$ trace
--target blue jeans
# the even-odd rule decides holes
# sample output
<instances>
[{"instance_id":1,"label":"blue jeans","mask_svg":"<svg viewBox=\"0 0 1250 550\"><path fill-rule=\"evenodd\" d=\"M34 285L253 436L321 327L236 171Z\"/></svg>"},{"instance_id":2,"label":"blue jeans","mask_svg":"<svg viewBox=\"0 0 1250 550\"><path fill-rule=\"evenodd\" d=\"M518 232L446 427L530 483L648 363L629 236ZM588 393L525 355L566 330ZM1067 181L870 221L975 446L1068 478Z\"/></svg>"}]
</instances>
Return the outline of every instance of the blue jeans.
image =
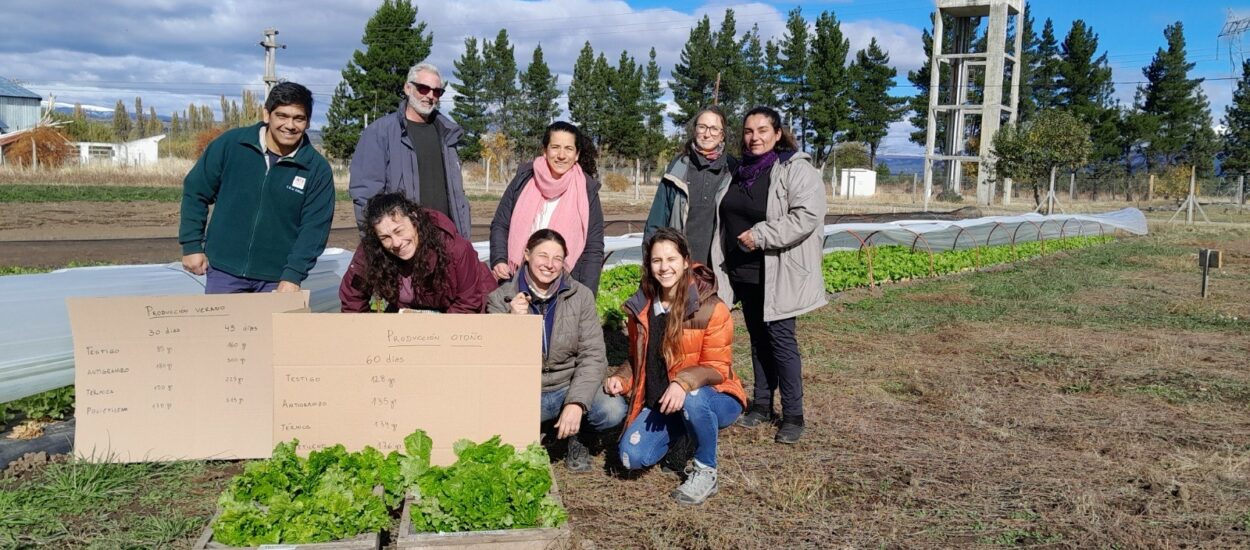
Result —
<instances>
[{"instance_id":1,"label":"blue jeans","mask_svg":"<svg viewBox=\"0 0 1250 550\"><path fill-rule=\"evenodd\" d=\"M591 429L598 432L602 432L615 427L622 423L627 413L627 404L621 396L609 396L600 389L598 389L587 413L583 418L583 422L588 424ZM541 406L541 422L548 422L557 418L562 411L568 391L568 387L542 393L540 402Z\"/></svg>"},{"instance_id":2,"label":"blue jeans","mask_svg":"<svg viewBox=\"0 0 1250 550\"><path fill-rule=\"evenodd\" d=\"M266 281L236 276L227 272L215 269L209 266L206 273L205 294L249 293L270 292L274 291L279 283L275 281Z\"/></svg>"},{"instance_id":3,"label":"blue jeans","mask_svg":"<svg viewBox=\"0 0 1250 550\"><path fill-rule=\"evenodd\" d=\"M638 469L653 465L661 460L667 452L671 441L676 437L684 433L690 434L696 446L694 457L701 465L716 467L718 431L732 424L742 412L742 405L735 397L720 392L709 386L705 386L687 393L681 414L664 414L645 406L625 431L619 446L622 464L629 469Z\"/></svg>"}]
</instances>

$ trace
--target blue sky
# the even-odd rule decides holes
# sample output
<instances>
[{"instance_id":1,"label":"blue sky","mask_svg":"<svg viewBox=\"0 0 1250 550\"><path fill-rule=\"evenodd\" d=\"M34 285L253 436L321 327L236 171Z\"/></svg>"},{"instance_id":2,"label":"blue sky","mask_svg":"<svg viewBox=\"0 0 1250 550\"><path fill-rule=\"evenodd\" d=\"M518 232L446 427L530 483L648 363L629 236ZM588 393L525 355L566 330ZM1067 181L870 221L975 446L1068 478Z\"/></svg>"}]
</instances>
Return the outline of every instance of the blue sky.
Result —
<instances>
[{"instance_id":1,"label":"blue sky","mask_svg":"<svg viewBox=\"0 0 1250 550\"><path fill-rule=\"evenodd\" d=\"M364 25L381 1L303 0L296 11L289 4L246 0L96 0L41 0L37 2L8 2L4 8L5 32L0 33L0 76L17 79L36 93L55 96L58 102L112 107L120 98L130 107L136 95L163 115L185 109L189 103L206 104L217 110L219 94L237 98L243 88L262 91L263 51L257 44L266 25L280 28L279 42L289 46L278 53L278 75L307 85L315 92L314 124L321 123L344 64L358 44ZM525 67L535 46L540 45L562 88L568 85L574 59L585 41L614 61L623 49L641 61L653 45L666 79L692 27L705 13L718 25L726 8L735 9L740 33L758 22L763 36L781 38L786 14L797 2L663 2L652 0L475 0L464 2L415 0L419 17L435 35L430 60L450 74L452 62L461 55L465 37L491 38L502 28L509 29L519 65ZM1210 78L1204 87L1217 123L1232 93L1230 68L1226 43L1216 43L1228 7L1250 16L1250 0L1228 5L1209 0L1041 0L1028 4L1038 22L1052 17L1061 40L1074 18L1083 19L1094 28L1113 67L1118 99L1130 102L1141 71L1163 42L1162 29L1171 22L1183 20L1195 76ZM874 37L891 53L892 64L900 71L896 95L913 93L902 76L926 62L920 44L921 30L928 27L933 0L848 0L832 2L801 2L804 16L812 22L823 9L835 11L853 48L862 48ZM881 151L914 155L918 149L906 140L909 124L893 125Z\"/></svg>"}]
</instances>

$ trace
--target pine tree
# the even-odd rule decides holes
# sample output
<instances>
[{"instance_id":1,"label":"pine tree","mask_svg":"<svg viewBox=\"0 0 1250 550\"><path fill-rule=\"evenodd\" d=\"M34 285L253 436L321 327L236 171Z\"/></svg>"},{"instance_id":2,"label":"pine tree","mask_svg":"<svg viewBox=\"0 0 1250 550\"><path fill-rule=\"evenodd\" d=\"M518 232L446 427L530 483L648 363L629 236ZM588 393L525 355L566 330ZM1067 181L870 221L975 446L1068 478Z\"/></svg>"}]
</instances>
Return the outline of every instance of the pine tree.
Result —
<instances>
[{"instance_id":1,"label":"pine tree","mask_svg":"<svg viewBox=\"0 0 1250 550\"><path fill-rule=\"evenodd\" d=\"M559 96L558 77L551 72L544 59L541 44L535 47L530 65L520 76L520 93L516 105L518 133L515 140L517 151L522 159L539 154L541 150L541 139L546 127L560 115L561 110L556 100Z\"/></svg>"},{"instance_id":2,"label":"pine tree","mask_svg":"<svg viewBox=\"0 0 1250 550\"><path fill-rule=\"evenodd\" d=\"M919 69L908 72L907 79L917 91L909 103L908 109L911 114L908 120L917 130L909 134L909 141L922 146L926 145L926 133L930 91L930 63L933 47L932 28L923 31L922 38L925 61ZM955 50L954 18L950 16L943 16L943 38L944 50L951 51ZM949 87L949 66L941 63L938 83L939 103L950 100L941 92ZM940 140L945 131L945 117L938 112L936 134Z\"/></svg>"},{"instance_id":3,"label":"pine tree","mask_svg":"<svg viewBox=\"0 0 1250 550\"><path fill-rule=\"evenodd\" d=\"M602 145L610 140L608 135L611 130L613 111L618 104L613 95L615 72L602 51L596 57L592 67L590 81L594 88L592 97L597 102L592 105L595 113L592 119L591 134L597 145ZM601 148L600 153L605 155L605 151Z\"/></svg>"},{"instance_id":4,"label":"pine tree","mask_svg":"<svg viewBox=\"0 0 1250 550\"><path fill-rule=\"evenodd\" d=\"M333 157L347 160L352 154L366 120L371 122L391 111L405 97L403 90L409 67L424 60L429 54L433 39L432 34L426 32L426 23L416 23L418 8L409 0L385 0L366 24L361 41L365 48L356 50L341 73L346 85L337 87L330 108L338 114L332 118L327 115L327 123L322 132L327 153Z\"/></svg>"},{"instance_id":5,"label":"pine tree","mask_svg":"<svg viewBox=\"0 0 1250 550\"><path fill-rule=\"evenodd\" d=\"M1224 138L1222 171L1226 175L1244 175L1250 172L1250 60L1243 63L1242 74L1230 103L1225 109L1224 123L1227 128Z\"/></svg>"},{"instance_id":6,"label":"pine tree","mask_svg":"<svg viewBox=\"0 0 1250 550\"><path fill-rule=\"evenodd\" d=\"M808 81L809 69L809 54L807 25L801 14L801 8L795 7L788 14L785 33L780 45L781 110L789 120L790 125L803 148L807 147L808 130L811 128L808 110L811 102L812 88Z\"/></svg>"},{"instance_id":7,"label":"pine tree","mask_svg":"<svg viewBox=\"0 0 1250 550\"><path fill-rule=\"evenodd\" d=\"M839 22L834 14L826 11L819 16L815 24L815 31L810 45L807 82L810 86L810 102L807 115L812 133L811 142L815 164L822 165L842 134L848 130L850 121L849 84L846 61L849 50L849 41L842 34Z\"/></svg>"},{"instance_id":8,"label":"pine tree","mask_svg":"<svg viewBox=\"0 0 1250 550\"><path fill-rule=\"evenodd\" d=\"M711 71L713 75L713 103L720 106L734 119L742 110L744 88L750 76L743 59L744 42L739 42L736 37L736 21L733 9L726 9L720 28L713 36L713 56Z\"/></svg>"},{"instance_id":9,"label":"pine tree","mask_svg":"<svg viewBox=\"0 0 1250 550\"><path fill-rule=\"evenodd\" d=\"M131 131L131 120L127 112L123 101L119 99L115 105L113 121L112 127L117 139L123 141L127 139Z\"/></svg>"},{"instance_id":10,"label":"pine tree","mask_svg":"<svg viewBox=\"0 0 1250 550\"><path fill-rule=\"evenodd\" d=\"M690 32L680 57L680 61L672 71L672 80L669 86L679 110L669 115L675 125L682 126L702 108L712 103L712 95L718 69L715 65L716 49L710 25L710 19L705 15Z\"/></svg>"},{"instance_id":11,"label":"pine tree","mask_svg":"<svg viewBox=\"0 0 1250 550\"><path fill-rule=\"evenodd\" d=\"M743 61L746 86L743 92L743 106L745 111L758 106L777 106L777 90L779 85L778 68L778 48L770 39L765 46L761 44L758 24L744 37Z\"/></svg>"},{"instance_id":12,"label":"pine tree","mask_svg":"<svg viewBox=\"0 0 1250 550\"><path fill-rule=\"evenodd\" d=\"M506 29L501 29L493 41L484 41L483 53L485 72L485 91L487 102L490 107L490 126L496 131L501 131L515 141L517 131L514 111L516 107L513 103L519 95L517 84L518 71L514 53L514 47L510 44Z\"/></svg>"},{"instance_id":13,"label":"pine tree","mask_svg":"<svg viewBox=\"0 0 1250 550\"><path fill-rule=\"evenodd\" d=\"M658 161L657 157L665 147L664 122L665 105L662 100L663 92L660 81L660 69L656 60L656 51L653 46L649 52L649 60L643 72L641 106L646 130L642 153L644 169L649 172Z\"/></svg>"},{"instance_id":14,"label":"pine tree","mask_svg":"<svg viewBox=\"0 0 1250 550\"><path fill-rule=\"evenodd\" d=\"M869 151L869 164L876 166L876 154L882 140L888 133L889 124L902 119L905 99L889 96L897 72L890 64L889 54L881 50L874 37L867 48L858 52L849 72L851 76L849 139L867 144Z\"/></svg>"},{"instance_id":15,"label":"pine tree","mask_svg":"<svg viewBox=\"0 0 1250 550\"><path fill-rule=\"evenodd\" d=\"M1034 31L1034 22L1031 11L1026 10L1023 21L1018 30L1021 34L1021 52L1016 62L1007 64L1008 76L1018 68L1020 72L1017 111L1017 123L1027 122L1037 111L1037 104L1032 94L1032 82L1033 76L1039 62L1038 51L1039 40L1037 35ZM1009 44L1013 44L1014 37L1008 36ZM1004 95L1005 99L1010 90L1006 89Z\"/></svg>"},{"instance_id":16,"label":"pine tree","mask_svg":"<svg viewBox=\"0 0 1250 550\"><path fill-rule=\"evenodd\" d=\"M1160 48L1149 65L1142 70L1148 83L1139 89L1139 101L1151 137L1149 148L1148 163L1167 166L1178 163L1193 164L1205 174L1211 170L1215 141L1211 131L1209 104L1201 89L1202 78L1189 78L1188 73L1196 65L1188 61L1182 23L1178 22L1166 27L1164 33L1167 43L1167 49Z\"/></svg>"},{"instance_id":17,"label":"pine tree","mask_svg":"<svg viewBox=\"0 0 1250 550\"><path fill-rule=\"evenodd\" d=\"M617 65L609 77L610 87L609 95L613 105L608 111L607 122L600 151L608 152L622 158L636 158L641 154L646 134L642 101L642 71L633 58L629 56L627 51L621 51Z\"/></svg>"},{"instance_id":18,"label":"pine tree","mask_svg":"<svg viewBox=\"0 0 1250 550\"><path fill-rule=\"evenodd\" d=\"M1112 75L1105 53L1096 57L1098 46L1098 35L1080 19L1075 21L1060 47L1061 59L1057 66L1058 70L1056 101L1092 129L1090 133L1093 143L1092 160L1103 161L1117 157L1120 151L1117 144L1116 115L1112 101L1113 88Z\"/></svg>"},{"instance_id":19,"label":"pine tree","mask_svg":"<svg viewBox=\"0 0 1250 550\"><path fill-rule=\"evenodd\" d=\"M465 131L464 145L459 153L464 161L481 159L482 148L481 139L487 130L487 106L485 96L485 70L484 63L478 48L478 41L476 37L467 37L465 41L465 52L454 64L455 70L454 74L460 83L452 85L456 91L455 110L457 122Z\"/></svg>"},{"instance_id":20,"label":"pine tree","mask_svg":"<svg viewBox=\"0 0 1250 550\"><path fill-rule=\"evenodd\" d=\"M1053 108L1059 105L1058 96L1058 84L1061 61L1059 45L1055 35L1052 20L1048 17L1044 23L1041 37L1036 46L1036 64L1031 71L1028 89L1032 104L1040 111Z\"/></svg>"},{"instance_id":21,"label":"pine tree","mask_svg":"<svg viewBox=\"0 0 1250 550\"><path fill-rule=\"evenodd\" d=\"M568 88L568 105L570 118L585 132L597 141L598 136L596 118L598 114L596 110L601 101L595 97L597 87L593 81L595 57L591 43L586 41L574 64L571 81Z\"/></svg>"}]
</instances>

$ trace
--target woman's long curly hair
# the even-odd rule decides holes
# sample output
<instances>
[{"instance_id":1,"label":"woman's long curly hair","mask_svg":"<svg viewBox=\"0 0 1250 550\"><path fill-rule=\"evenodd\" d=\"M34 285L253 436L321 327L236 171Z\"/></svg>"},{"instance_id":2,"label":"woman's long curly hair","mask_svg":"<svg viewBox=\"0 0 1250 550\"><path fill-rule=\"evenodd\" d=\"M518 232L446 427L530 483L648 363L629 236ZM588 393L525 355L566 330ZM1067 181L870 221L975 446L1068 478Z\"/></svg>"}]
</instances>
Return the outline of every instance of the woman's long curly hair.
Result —
<instances>
[{"instance_id":1,"label":"woman's long curly hair","mask_svg":"<svg viewBox=\"0 0 1250 550\"><path fill-rule=\"evenodd\" d=\"M557 121L550 124L545 130L541 141L544 152L550 143L551 135L555 132L565 132L574 136L578 157L578 163L587 177L597 178L597 151L592 140L587 136L574 124L563 121Z\"/></svg>"},{"instance_id":2,"label":"woman's long curly hair","mask_svg":"<svg viewBox=\"0 0 1250 550\"><path fill-rule=\"evenodd\" d=\"M448 275L446 269L451 263L441 230L436 225L429 211L399 193L384 193L371 198L366 205L364 214L366 230L362 241L369 267L365 275L366 291L385 300L390 304L398 304L400 277L411 271L414 287L433 293L446 292L448 285ZM418 241L416 253L410 260L402 260L392 254L383 246L374 229L383 219L392 217L406 217L413 223Z\"/></svg>"}]
</instances>

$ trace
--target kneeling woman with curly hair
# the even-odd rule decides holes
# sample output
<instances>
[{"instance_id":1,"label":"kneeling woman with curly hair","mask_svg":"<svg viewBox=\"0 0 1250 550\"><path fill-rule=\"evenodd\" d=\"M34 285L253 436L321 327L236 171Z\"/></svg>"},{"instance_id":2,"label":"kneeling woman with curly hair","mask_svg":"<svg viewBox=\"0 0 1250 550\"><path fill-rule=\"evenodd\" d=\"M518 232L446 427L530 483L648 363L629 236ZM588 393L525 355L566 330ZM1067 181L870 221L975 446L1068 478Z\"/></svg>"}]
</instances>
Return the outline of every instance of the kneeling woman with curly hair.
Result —
<instances>
[{"instance_id":1,"label":"kneeling woman with curly hair","mask_svg":"<svg viewBox=\"0 0 1250 550\"><path fill-rule=\"evenodd\" d=\"M447 313L480 313L484 311L487 296L497 285L484 263L480 261L470 242L459 236L452 221L440 212L422 207L398 193L376 195L366 205L364 216L367 229L340 286L339 293L342 312L420 310Z\"/></svg>"}]
</instances>

